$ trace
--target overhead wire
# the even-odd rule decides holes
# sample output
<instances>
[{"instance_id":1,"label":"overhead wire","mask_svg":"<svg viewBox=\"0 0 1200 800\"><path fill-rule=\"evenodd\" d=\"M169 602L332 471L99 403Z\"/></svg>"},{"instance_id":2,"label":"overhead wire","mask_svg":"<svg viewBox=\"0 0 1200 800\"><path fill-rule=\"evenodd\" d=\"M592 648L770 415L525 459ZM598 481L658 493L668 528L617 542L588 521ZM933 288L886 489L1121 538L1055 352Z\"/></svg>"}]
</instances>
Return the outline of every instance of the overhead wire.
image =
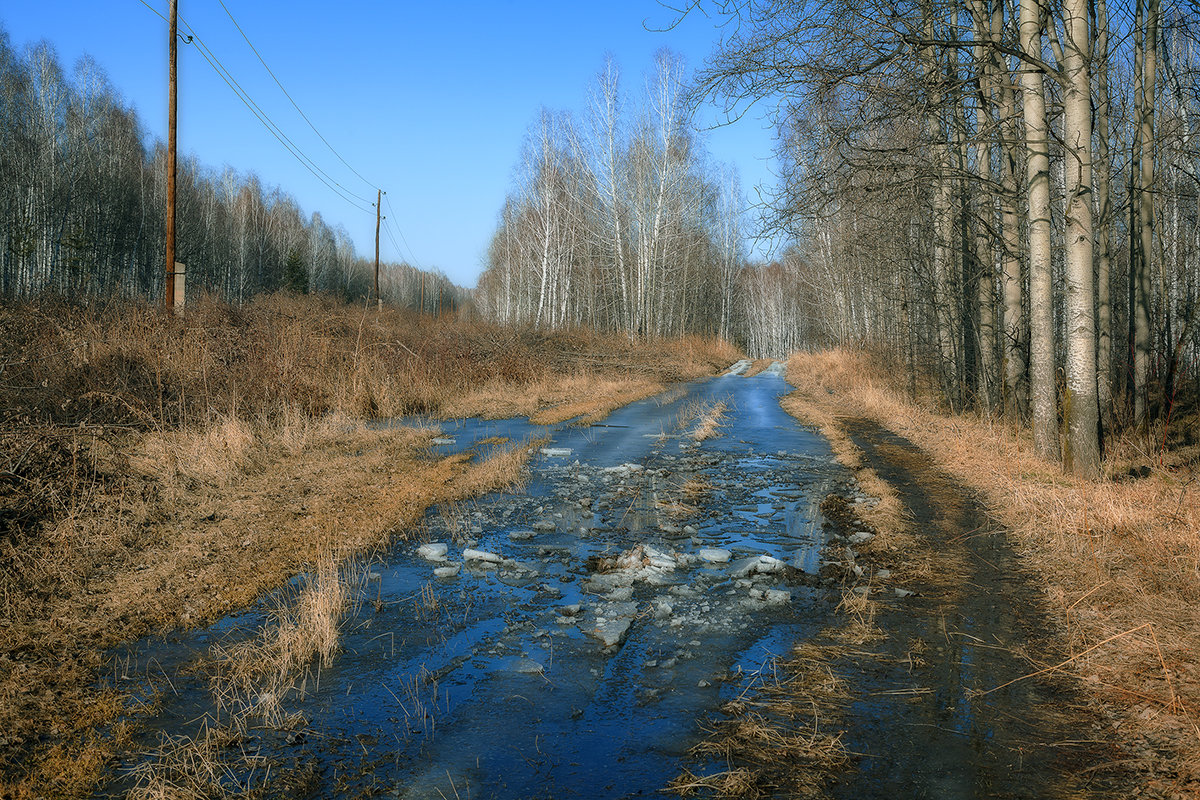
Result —
<instances>
[{"instance_id":1,"label":"overhead wire","mask_svg":"<svg viewBox=\"0 0 1200 800\"><path fill-rule=\"evenodd\" d=\"M398 222L395 222L396 231L407 248L409 255L413 260L413 264L419 269L423 269L417 259L411 247L408 243ZM394 208L390 202L390 198L384 193L384 199L390 213L388 217L394 221L400 216L395 212Z\"/></svg>"},{"instance_id":2,"label":"overhead wire","mask_svg":"<svg viewBox=\"0 0 1200 800\"><path fill-rule=\"evenodd\" d=\"M222 78L272 134L284 144L304 165L327 185L342 195L354 198L364 203L370 204L369 199L349 190L318 165L314 159L307 155L257 103L233 76L231 72L207 45L190 24L180 18L194 38L200 52Z\"/></svg>"},{"instance_id":3,"label":"overhead wire","mask_svg":"<svg viewBox=\"0 0 1200 800\"><path fill-rule=\"evenodd\" d=\"M188 22L180 16L180 20L188 31L188 41L196 46L197 51L268 131L307 169L342 200L361 211L368 213L369 209L354 200L371 205L369 200L345 188L298 147L252 98ZM167 20L163 14L143 0L138 1L162 19Z\"/></svg>"},{"instance_id":4,"label":"overhead wire","mask_svg":"<svg viewBox=\"0 0 1200 800\"><path fill-rule=\"evenodd\" d=\"M332 145L316 127L292 97L286 89L246 34L223 0L217 0L244 39L247 44L287 99L313 131L336 157L356 176L370 187L375 189L379 188L354 168Z\"/></svg>"}]
</instances>

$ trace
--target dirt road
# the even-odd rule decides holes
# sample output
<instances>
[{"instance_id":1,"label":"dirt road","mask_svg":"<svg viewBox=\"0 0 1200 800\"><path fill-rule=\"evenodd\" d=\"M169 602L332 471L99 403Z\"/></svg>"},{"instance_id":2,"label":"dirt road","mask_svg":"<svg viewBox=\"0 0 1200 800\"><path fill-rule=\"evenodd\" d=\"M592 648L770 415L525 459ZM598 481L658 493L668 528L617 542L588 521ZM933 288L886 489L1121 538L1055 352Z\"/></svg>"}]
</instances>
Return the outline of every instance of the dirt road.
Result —
<instances>
[{"instance_id":1,"label":"dirt road","mask_svg":"<svg viewBox=\"0 0 1200 800\"><path fill-rule=\"evenodd\" d=\"M597 425L539 427L520 420L446 424L432 445L440 453L547 434L525 489L432 513L423 533L363 567L337 656L283 697L249 695L234 731L214 647L234 648L271 623L269 603L202 631L143 641L123 656L112 682L153 697L154 707L137 745L160 759L131 754L117 789L183 779L177 749L201 744L228 788L265 786L267 795L434 797L627 797L656 794L686 765L698 774L730 766L687 755L730 699L750 697L796 642L816 640L844 621L838 605L856 582L873 601L881 638L834 663L849 689L842 736L853 767L821 777L826 789L838 797L1104 796L1106 778L1092 768L1109 756L1064 692L1033 678L980 695L1034 670L1054 650L1001 536L982 535L982 519L952 486L934 487L910 450L863 423L860 442L885 477L905 487L904 502L932 542L925 576L905 575L907 560L872 551L871 534L851 517L826 518L819 508L829 495L865 502L823 439L782 412L777 399L790 389L777 368L746 378L743 369L630 405ZM273 711L255 723L255 703ZM230 730L215 747L211 731ZM772 793L769 779L754 790Z\"/></svg>"}]
</instances>

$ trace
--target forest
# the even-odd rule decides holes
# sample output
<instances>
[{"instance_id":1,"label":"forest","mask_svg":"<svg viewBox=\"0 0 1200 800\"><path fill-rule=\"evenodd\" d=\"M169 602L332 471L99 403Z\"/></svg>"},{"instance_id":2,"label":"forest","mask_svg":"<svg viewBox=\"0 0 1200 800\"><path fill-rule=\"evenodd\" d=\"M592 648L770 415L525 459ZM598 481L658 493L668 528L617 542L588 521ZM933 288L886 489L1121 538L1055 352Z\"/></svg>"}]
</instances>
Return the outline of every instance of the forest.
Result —
<instances>
[{"instance_id":1,"label":"forest","mask_svg":"<svg viewBox=\"0 0 1200 800\"><path fill-rule=\"evenodd\" d=\"M150 139L141 120L95 62L85 57L68 72L48 42L18 50L1 27L0 31L0 296L24 300L47 292L84 301L117 296L158 298L162 293L166 184L165 145ZM296 202L282 188L265 186L256 175L204 166L195 155L180 158L177 188L178 260L186 266L189 292L207 292L239 304L260 293L285 289L329 293L350 300L365 298L373 289L373 262L357 254L347 231L329 226L316 211L307 220ZM439 273L425 271L404 263L381 265L380 292L397 307L435 311L463 304L467 294Z\"/></svg>"},{"instance_id":2,"label":"forest","mask_svg":"<svg viewBox=\"0 0 1200 800\"><path fill-rule=\"evenodd\" d=\"M723 102L731 114L757 99L778 98L781 183L766 211L766 223L793 234L794 245L782 258L784 294L795 291L810 329L806 344L861 344L889 356L913 385L928 380L950 408L976 408L1030 420L1039 453L1062 458L1080 475L1098 475L1103 436L1120 426L1143 426L1151 419L1169 419L1178 395L1195 393L1198 335L1194 324L1200 251L1197 199L1197 18L1189 5L1142 0L1109 8L1105 0L921 2L853 1L821 3L716 3L737 24L697 79L694 95Z\"/></svg>"},{"instance_id":3,"label":"forest","mask_svg":"<svg viewBox=\"0 0 1200 800\"><path fill-rule=\"evenodd\" d=\"M790 292L780 292L781 271L748 264L747 243L752 233L737 168L713 162L704 147L703 133L693 123L688 77L682 58L665 49L658 52L641 96L631 98L622 88L620 68L610 56L588 90L586 110L579 115L543 109L529 131L516 171L518 176L502 210L476 294L479 311L497 321L555 327L583 325L640 338L698 333L737 342L755 357L786 354L802 343L804 324Z\"/></svg>"}]
</instances>

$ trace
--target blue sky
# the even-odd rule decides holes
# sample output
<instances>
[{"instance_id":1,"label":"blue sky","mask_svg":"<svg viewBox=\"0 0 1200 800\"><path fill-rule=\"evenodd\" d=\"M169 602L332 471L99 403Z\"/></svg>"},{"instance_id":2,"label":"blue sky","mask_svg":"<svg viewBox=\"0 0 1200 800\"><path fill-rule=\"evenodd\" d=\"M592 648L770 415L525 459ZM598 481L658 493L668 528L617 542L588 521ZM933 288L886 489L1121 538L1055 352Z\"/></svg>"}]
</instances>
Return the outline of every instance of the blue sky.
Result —
<instances>
[{"instance_id":1,"label":"blue sky","mask_svg":"<svg viewBox=\"0 0 1200 800\"><path fill-rule=\"evenodd\" d=\"M475 283L526 132L541 107L580 111L607 52L615 56L626 92L637 93L658 49L667 46L686 58L689 68L699 68L721 35L714 21L694 12L672 31L657 32L675 20L675 12L654 0L494 2L413 2L224 0L233 15L301 109L351 166L388 194L394 222L408 244L399 252L383 237L383 258L439 268L463 286ZM16 47L48 39L68 70L82 54L92 55L153 135L166 138L166 24L139 0L8 0L0 9L0 19ZM255 173L294 196L307 214L318 210L331 223L345 226L365 256L373 250L374 217L345 203L301 166L248 111L194 48L180 44L180 150L195 154L204 165ZM180 13L267 114L319 165L355 194L375 196L316 136L276 86L216 0L179 0ZM760 113L752 113L737 123L705 134L712 158L738 167L748 196L756 184L770 184L772 133ZM698 121L708 127L718 116L706 109ZM144 0L165 14L168 0Z\"/></svg>"}]
</instances>

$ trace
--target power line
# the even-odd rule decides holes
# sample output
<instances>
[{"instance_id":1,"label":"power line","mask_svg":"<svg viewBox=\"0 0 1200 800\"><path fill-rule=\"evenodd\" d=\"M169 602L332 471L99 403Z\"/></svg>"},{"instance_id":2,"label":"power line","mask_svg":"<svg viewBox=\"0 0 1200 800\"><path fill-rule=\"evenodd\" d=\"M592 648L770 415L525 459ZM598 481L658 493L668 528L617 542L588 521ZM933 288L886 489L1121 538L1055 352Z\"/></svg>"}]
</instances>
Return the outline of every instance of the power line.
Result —
<instances>
[{"instance_id":1,"label":"power line","mask_svg":"<svg viewBox=\"0 0 1200 800\"><path fill-rule=\"evenodd\" d=\"M417 269L424 271L424 268L419 265L411 248L407 246L402 233L397 225L388 230L397 253L404 262ZM404 242L404 248L396 240L396 235L400 235L400 240ZM385 224L391 221L390 218L385 220Z\"/></svg>"},{"instance_id":2,"label":"power line","mask_svg":"<svg viewBox=\"0 0 1200 800\"><path fill-rule=\"evenodd\" d=\"M322 170L295 146L291 141L248 96L233 77L226 72L215 55L197 38L199 46L197 50L251 112L276 139L309 171L340 198L360 211L366 212L370 209L351 199L358 196L344 190L324 175Z\"/></svg>"},{"instance_id":3,"label":"power line","mask_svg":"<svg viewBox=\"0 0 1200 800\"><path fill-rule=\"evenodd\" d=\"M414 265L419 269L423 269L418 262L412 249L409 245L398 222L399 215L395 211L390 202L390 198L385 195L385 200L387 203L390 213L389 217L394 224L397 232L408 250L410 257L412 257Z\"/></svg>"},{"instance_id":4,"label":"power line","mask_svg":"<svg viewBox=\"0 0 1200 800\"><path fill-rule=\"evenodd\" d=\"M187 21L181 18L203 53L207 53L206 59L226 80L247 105L271 132L287 144L311 171L320 173L327 185L331 184L343 193L364 203L371 203L368 199L349 190L324 170L283 132L282 128L272 120L233 76L232 72L226 67Z\"/></svg>"},{"instance_id":5,"label":"power line","mask_svg":"<svg viewBox=\"0 0 1200 800\"><path fill-rule=\"evenodd\" d=\"M370 187L378 189L374 184L351 166L320 132L292 97L271 69L223 1L218 1L248 45L263 66L292 105L313 131L329 149L349 170Z\"/></svg>"},{"instance_id":6,"label":"power line","mask_svg":"<svg viewBox=\"0 0 1200 800\"><path fill-rule=\"evenodd\" d=\"M180 19L190 32L187 41L196 45L197 50L234 93L269 132L308 170L341 199L361 211L366 212L370 209L356 202L353 198L369 204L368 200L347 189L326 172L299 148L252 98L188 22L181 17ZM162 19L166 19L163 15L143 0L138 1Z\"/></svg>"},{"instance_id":7,"label":"power line","mask_svg":"<svg viewBox=\"0 0 1200 800\"><path fill-rule=\"evenodd\" d=\"M390 227L386 224L387 220L385 218L385 223L383 228L397 255L402 262L403 260L403 253L394 236Z\"/></svg>"}]
</instances>

